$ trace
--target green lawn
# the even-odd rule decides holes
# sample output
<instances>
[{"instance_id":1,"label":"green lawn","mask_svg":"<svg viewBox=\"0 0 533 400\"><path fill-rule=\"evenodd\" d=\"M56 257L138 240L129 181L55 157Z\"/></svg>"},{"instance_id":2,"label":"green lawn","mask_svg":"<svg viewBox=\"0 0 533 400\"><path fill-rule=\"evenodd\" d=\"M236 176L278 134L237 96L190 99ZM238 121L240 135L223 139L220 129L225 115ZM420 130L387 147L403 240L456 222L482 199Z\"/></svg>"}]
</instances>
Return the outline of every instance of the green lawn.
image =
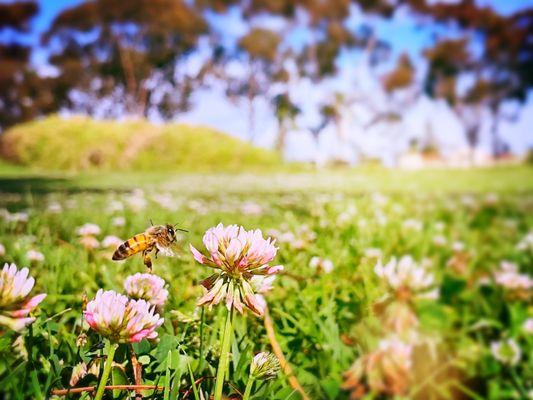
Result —
<instances>
[{"instance_id":1,"label":"green lawn","mask_svg":"<svg viewBox=\"0 0 533 400\"><path fill-rule=\"evenodd\" d=\"M189 243L204 252L203 232L219 223L243 225L247 229L262 228L263 234L276 237L279 250L273 263L286 266L266 296L278 341L297 378L311 399L348 399L349 393L341 387L351 366L364 365L371 355L380 360L358 380L368 399L393 398L391 385L379 388L380 379L405 386L402 398L425 399L520 399L533 387L533 337L525 328L526 320L533 317L529 295L495 281L502 261L514 263L519 273L531 273L533 246L527 247L527 234L533 231L533 169L529 167L408 172L377 169L334 170L241 174L105 173L43 173L0 163L0 242L6 249L0 260L28 267L37 284L32 293L49 293L35 314L37 320L20 334L0 330L0 397L8 399L45 399L52 389L68 387L73 365L101 357L102 351L94 348L102 339L81 322L83 292L91 300L99 288L123 292L123 281L130 274L146 271L139 256L118 264L110 259L114 248L103 248L104 238L110 234L125 239L155 223L177 223L189 232L180 233L176 257L160 257L154 261L154 272L168 283L169 299L162 313L166 323L158 329L160 342L143 342L133 345L143 365L143 384L171 383L174 392L193 400L195 389L211 394L220 351L218 332L224 320L224 305L202 311L194 307L203 291L199 283L213 272L195 261L189 252ZM246 386L250 361L255 353L272 348L261 319L248 313L236 318L234 342L225 393L237 399ZM379 257L384 263L409 254L433 279L423 287L396 290L373 271ZM255 383L253 399L299 399L285 374L281 373L275 380ZM115 358L113 382L134 383L127 345L121 345ZM378 353L396 339L410 348L410 368L397 371L398 361L387 360L397 352ZM510 339L521 348L518 360L498 358L491 349L491 343ZM102 231L94 236L101 247L86 249L76 229L86 223L96 223ZM28 249L42 252L45 261L30 261ZM83 332L88 334L88 344L77 348L75 339ZM94 385L98 379L88 374L77 386ZM428 299L421 295L436 288L441 292L437 299ZM126 392L115 392L116 398L126 398ZM197 388L191 380L200 380Z\"/></svg>"}]
</instances>

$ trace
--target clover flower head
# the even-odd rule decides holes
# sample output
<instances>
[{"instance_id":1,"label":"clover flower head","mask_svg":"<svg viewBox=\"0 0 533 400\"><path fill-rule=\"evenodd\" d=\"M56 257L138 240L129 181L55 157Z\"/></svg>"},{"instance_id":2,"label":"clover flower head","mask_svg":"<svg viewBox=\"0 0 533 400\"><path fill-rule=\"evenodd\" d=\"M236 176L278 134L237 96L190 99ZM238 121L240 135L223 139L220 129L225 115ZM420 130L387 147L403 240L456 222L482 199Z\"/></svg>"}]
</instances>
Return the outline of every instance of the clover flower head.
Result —
<instances>
[{"instance_id":1,"label":"clover flower head","mask_svg":"<svg viewBox=\"0 0 533 400\"><path fill-rule=\"evenodd\" d=\"M333 269L334 268L333 263L331 260L322 258L317 256L313 256L309 262L309 266L313 269L317 271L326 273L330 273Z\"/></svg>"},{"instance_id":2,"label":"clover flower head","mask_svg":"<svg viewBox=\"0 0 533 400\"><path fill-rule=\"evenodd\" d=\"M123 217L114 217L111 221L112 225L117 227L124 226L126 222L125 218Z\"/></svg>"},{"instance_id":3,"label":"clover flower head","mask_svg":"<svg viewBox=\"0 0 533 400\"><path fill-rule=\"evenodd\" d=\"M497 360L504 364L511 365L511 366L516 365L520 361L521 355L521 350L518 344L512 339L506 339L508 340L498 341L492 342L490 347L493 357Z\"/></svg>"},{"instance_id":4,"label":"clover flower head","mask_svg":"<svg viewBox=\"0 0 533 400\"><path fill-rule=\"evenodd\" d=\"M422 222L418 220L414 219L406 219L403 223L402 225L404 229L419 232L422 230L423 226Z\"/></svg>"},{"instance_id":5,"label":"clover flower head","mask_svg":"<svg viewBox=\"0 0 533 400\"><path fill-rule=\"evenodd\" d=\"M77 364L73 367L73 368L71 376L69 383L70 386L75 386L78 382L81 379L87 375L87 365L85 362L81 362Z\"/></svg>"},{"instance_id":6,"label":"clover flower head","mask_svg":"<svg viewBox=\"0 0 533 400\"><path fill-rule=\"evenodd\" d=\"M102 246L105 248L110 248L114 249L121 245L123 241L123 240L116 236L111 235L107 235L102 241Z\"/></svg>"},{"instance_id":7,"label":"clover flower head","mask_svg":"<svg viewBox=\"0 0 533 400\"><path fill-rule=\"evenodd\" d=\"M45 258L44 254L36 250L31 249L26 252L26 256L30 262L41 262L45 260Z\"/></svg>"},{"instance_id":8,"label":"clover flower head","mask_svg":"<svg viewBox=\"0 0 533 400\"><path fill-rule=\"evenodd\" d=\"M71 387L76 386L79 381L89 374L91 374L98 378L100 371L100 359L96 359L92 361L94 362L90 362L90 367L83 361L75 365L73 368L69 384Z\"/></svg>"},{"instance_id":9,"label":"clover flower head","mask_svg":"<svg viewBox=\"0 0 533 400\"><path fill-rule=\"evenodd\" d=\"M142 299L155 306L163 306L168 298L169 293L167 289L165 289L165 281L158 276L148 273L138 273L128 276L124 282L124 287L128 296L134 299Z\"/></svg>"},{"instance_id":10,"label":"clover flower head","mask_svg":"<svg viewBox=\"0 0 533 400\"><path fill-rule=\"evenodd\" d=\"M428 291L434 283L434 275L428 271L426 267L422 265L418 265L411 256L404 256L398 261L394 256L387 264L383 265L379 259L374 269L375 273L386 282L389 287L397 292L402 292L406 291L416 293L420 296L434 298L439 293L434 291Z\"/></svg>"},{"instance_id":11,"label":"clover flower head","mask_svg":"<svg viewBox=\"0 0 533 400\"><path fill-rule=\"evenodd\" d=\"M51 213L58 214L62 212L63 210L61 204L55 201L51 202L50 202L47 207L47 211Z\"/></svg>"},{"instance_id":12,"label":"clover flower head","mask_svg":"<svg viewBox=\"0 0 533 400\"><path fill-rule=\"evenodd\" d=\"M343 388L352 392L351 398L356 398L363 397L367 391L394 396L395 395L404 395L407 391L412 380L412 354L413 346L405 342L394 336L380 340L377 349L365 355L357 360L345 374L345 380Z\"/></svg>"},{"instance_id":13,"label":"clover flower head","mask_svg":"<svg viewBox=\"0 0 533 400\"><path fill-rule=\"evenodd\" d=\"M452 244L452 249L455 253L459 253L464 251L465 249L465 245L463 242L459 241L454 241Z\"/></svg>"},{"instance_id":14,"label":"clover flower head","mask_svg":"<svg viewBox=\"0 0 533 400\"><path fill-rule=\"evenodd\" d=\"M7 210L7 214L3 217L5 217L7 222L21 223L25 223L28 222L29 218L29 214L28 213L23 211L21 212L9 213Z\"/></svg>"},{"instance_id":15,"label":"clover flower head","mask_svg":"<svg viewBox=\"0 0 533 400\"><path fill-rule=\"evenodd\" d=\"M23 268L19 271L15 264L6 264L0 272L0 324L16 331L21 330L36 319L28 316L43 300L47 294L41 294L31 297L28 296L33 288L35 281L33 277L29 276L29 272L28 268Z\"/></svg>"},{"instance_id":16,"label":"clover flower head","mask_svg":"<svg viewBox=\"0 0 533 400\"><path fill-rule=\"evenodd\" d=\"M240 207L241 211L244 215L261 215L264 211L263 207L259 204L254 202L248 201L243 203Z\"/></svg>"},{"instance_id":17,"label":"clover flower head","mask_svg":"<svg viewBox=\"0 0 533 400\"><path fill-rule=\"evenodd\" d=\"M124 210L124 205L121 201L115 200L113 200L109 202L107 207L106 210L108 213L112 213L122 211Z\"/></svg>"},{"instance_id":18,"label":"clover flower head","mask_svg":"<svg viewBox=\"0 0 533 400\"><path fill-rule=\"evenodd\" d=\"M368 258L375 259L379 259L382 257L382 253L381 249L377 248L371 248L366 248L364 252L364 256Z\"/></svg>"},{"instance_id":19,"label":"clover flower head","mask_svg":"<svg viewBox=\"0 0 533 400\"><path fill-rule=\"evenodd\" d=\"M228 309L234 308L243 313L243 306L247 307L255 314L261 316L265 310L261 300L255 292L251 279L255 276L271 276L282 270L282 266L270 266L269 264L276 255L277 249L271 239L264 239L260 230L247 231L242 227L236 225L224 226L220 224L206 232L203 238L203 242L209 253L209 257L204 255L191 245L190 248L195 260L204 265L214 268L216 272L201 283L207 289L207 293L199 300L198 305L215 305L224 299Z\"/></svg>"},{"instance_id":20,"label":"clover flower head","mask_svg":"<svg viewBox=\"0 0 533 400\"><path fill-rule=\"evenodd\" d=\"M124 343L129 343L138 342L145 338L148 339L153 339L157 337L156 329L163 324L164 320L155 311L155 307L144 300L133 300L112 290L104 292L101 288L97 293L94 299L87 304L84 314L86 320L92 329L113 342Z\"/></svg>"},{"instance_id":21,"label":"clover flower head","mask_svg":"<svg viewBox=\"0 0 533 400\"><path fill-rule=\"evenodd\" d=\"M79 236L96 236L100 234L101 232L101 228L97 225L93 223L87 223L83 225L79 227L78 227L76 231Z\"/></svg>"},{"instance_id":22,"label":"clover flower head","mask_svg":"<svg viewBox=\"0 0 533 400\"><path fill-rule=\"evenodd\" d=\"M494 273L494 277L497 284L501 286L510 291L516 292L520 292L527 294L533 287L533 279L529 277L529 275L520 273L517 265L513 263L506 261L502 261L500 265L500 270Z\"/></svg>"},{"instance_id":23,"label":"clover flower head","mask_svg":"<svg viewBox=\"0 0 533 400\"><path fill-rule=\"evenodd\" d=\"M432 241L435 246L439 247L443 247L447 244L447 240L445 236L441 234L436 234L438 235L433 236Z\"/></svg>"},{"instance_id":24,"label":"clover flower head","mask_svg":"<svg viewBox=\"0 0 533 400\"><path fill-rule=\"evenodd\" d=\"M278 374L280 370L280 365L278 360L276 356L269 352L260 352L254 356L250 368L250 373L253 379L267 380L275 378Z\"/></svg>"},{"instance_id":25,"label":"clover flower head","mask_svg":"<svg viewBox=\"0 0 533 400\"><path fill-rule=\"evenodd\" d=\"M528 334L533 334L533 318L529 318L525 320L522 326L523 331Z\"/></svg>"},{"instance_id":26,"label":"clover flower head","mask_svg":"<svg viewBox=\"0 0 533 400\"><path fill-rule=\"evenodd\" d=\"M144 195L144 193L141 189L137 189L132 192L132 194L126 197L125 201L130 209L137 212L143 210L147 205L147 201Z\"/></svg>"},{"instance_id":27,"label":"clover flower head","mask_svg":"<svg viewBox=\"0 0 533 400\"><path fill-rule=\"evenodd\" d=\"M533 251L533 231L530 231L517 245L517 249L523 251Z\"/></svg>"},{"instance_id":28,"label":"clover flower head","mask_svg":"<svg viewBox=\"0 0 533 400\"><path fill-rule=\"evenodd\" d=\"M85 249L90 250L96 249L100 247L100 243L97 238L91 235L83 235L79 240L80 243Z\"/></svg>"}]
</instances>

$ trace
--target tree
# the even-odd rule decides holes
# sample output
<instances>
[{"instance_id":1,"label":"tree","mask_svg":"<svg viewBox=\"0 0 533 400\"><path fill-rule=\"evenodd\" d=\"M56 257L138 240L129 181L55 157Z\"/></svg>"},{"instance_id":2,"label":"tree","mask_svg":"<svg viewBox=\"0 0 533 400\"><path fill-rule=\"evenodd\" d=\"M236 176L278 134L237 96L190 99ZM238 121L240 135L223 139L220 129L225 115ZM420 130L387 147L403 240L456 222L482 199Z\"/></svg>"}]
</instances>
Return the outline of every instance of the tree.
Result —
<instances>
[{"instance_id":1,"label":"tree","mask_svg":"<svg viewBox=\"0 0 533 400\"><path fill-rule=\"evenodd\" d=\"M95 113L95 103L104 98L113 98L111 113L117 109L129 114L146 116L152 107L159 112L162 117L169 117L188 103L179 95L186 96L191 92L186 87L192 84L187 77L176 73L176 64L195 49L200 36L207 32L207 24L198 10L190 6L189 2L178 0L133 0L127 1L95 0L85 2L61 12L43 37L43 42L56 50L49 61L60 70L56 85L63 88L62 105L71 108L79 108L89 114ZM73 91L83 94L81 105L72 95Z\"/></svg>"},{"instance_id":2,"label":"tree","mask_svg":"<svg viewBox=\"0 0 533 400\"><path fill-rule=\"evenodd\" d=\"M283 72L280 60L282 56L279 51L279 46L281 42L281 38L276 32L262 28L253 28L241 38L238 43L238 47L246 55L248 72L246 77L238 79L233 79L229 84L228 94L232 95L243 96L247 99L249 107L249 133L250 141L253 141L255 134L255 108L254 104L255 98L261 95L265 95L270 85L275 81L283 78Z\"/></svg>"},{"instance_id":3,"label":"tree","mask_svg":"<svg viewBox=\"0 0 533 400\"><path fill-rule=\"evenodd\" d=\"M533 54L533 9L529 9L506 16L500 15L490 7L480 7L472 0L465 0L455 4L437 4L431 7L424 4L418 4L414 7L420 12L431 17L437 22L450 25L454 24L460 27L464 36L459 39L440 38L433 47L426 50L425 55L429 63L425 87L429 95L446 99L458 113L465 123L467 138L471 148L476 147L481 127L479 120L480 109L488 109L492 116L492 150L494 156L499 156L506 148L499 136L499 123L502 118L517 117L502 113L502 105L506 102L511 101L524 102L532 86ZM459 81L462 77L472 81L467 90L460 90ZM474 51L473 44L477 47Z\"/></svg>"},{"instance_id":4,"label":"tree","mask_svg":"<svg viewBox=\"0 0 533 400\"><path fill-rule=\"evenodd\" d=\"M291 100L288 94L279 94L274 97L273 102L276 118L278 122L278 136L275 145L275 149L280 152L284 151L286 144L287 134L296 117L300 112L300 110Z\"/></svg>"},{"instance_id":5,"label":"tree","mask_svg":"<svg viewBox=\"0 0 533 400\"><path fill-rule=\"evenodd\" d=\"M16 40L0 43L0 130L19 122L29 120L55 109L54 99L50 89L50 83L48 79L39 77L32 68L30 63L31 47L21 43ZM38 6L35 0L5 4L0 4L0 32L9 29L13 30L19 34L29 33L31 20L38 12Z\"/></svg>"}]
</instances>

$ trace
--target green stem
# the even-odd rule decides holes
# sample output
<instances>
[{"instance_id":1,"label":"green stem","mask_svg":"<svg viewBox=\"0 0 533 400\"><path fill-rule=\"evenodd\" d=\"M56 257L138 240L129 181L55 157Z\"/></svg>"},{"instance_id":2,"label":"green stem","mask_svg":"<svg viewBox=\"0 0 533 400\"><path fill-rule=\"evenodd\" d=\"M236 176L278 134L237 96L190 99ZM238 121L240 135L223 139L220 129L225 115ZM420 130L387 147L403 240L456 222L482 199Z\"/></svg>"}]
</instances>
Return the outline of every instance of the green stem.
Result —
<instances>
[{"instance_id":1,"label":"green stem","mask_svg":"<svg viewBox=\"0 0 533 400\"><path fill-rule=\"evenodd\" d=\"M527 395L526 391L522 385L514 367L510 367L510 374L514 385L521 395L522 397L523 395L526 399L528 394Z\"/></svg>"},{"instance_id":2,"label":"green stem","mask_svg":"<svg viewBox=\"0 0 533 400\"><path fill-rule=\"evenodd\" d=\"M200 337L199 357L199 361L197 371L199 374L202 370L204 357L203 356L204 342L203 337L204 337L203 333L205 321L205 307L201 307L201 314L200 333L199 331Z\"/></svg>"},{"instance_id":3,"label":"green stem","mask_svg":"<svg viewBox=\"0 0 533 400\"><path fill-rule=\"evenodd\" d=\"M254 379L250 376L247 383L244 394L242 400L248 400L250 396L252 387L253 385Z\"/></svg>"},{"instance_id":4,"label":"green stem","mask_svg":"<svg viewBox=\"0 0 533 400\"><path fill-rule=\"evenodd\" d=\"M108 342L106 348L107 346L107 357L105 363L104 368L101 379L100 379L96 394L94 400L100 400L102 399L105 388L111 369L116 349L119 345Z\"/></svg>"},{"instance_id":5,"label":"green stem","mask_svg":"<svg viewBox=\"0 0 533 400\"><path fill-rule=\"evenodd\" d=\"M229 358L231 345L233 337L233 312L228 310L225 323L222 333L222 339L221 352L217 372L216 379L214 396L214 400L221 400L224 381L228 365Z\"/></svg>"}]
</instances>

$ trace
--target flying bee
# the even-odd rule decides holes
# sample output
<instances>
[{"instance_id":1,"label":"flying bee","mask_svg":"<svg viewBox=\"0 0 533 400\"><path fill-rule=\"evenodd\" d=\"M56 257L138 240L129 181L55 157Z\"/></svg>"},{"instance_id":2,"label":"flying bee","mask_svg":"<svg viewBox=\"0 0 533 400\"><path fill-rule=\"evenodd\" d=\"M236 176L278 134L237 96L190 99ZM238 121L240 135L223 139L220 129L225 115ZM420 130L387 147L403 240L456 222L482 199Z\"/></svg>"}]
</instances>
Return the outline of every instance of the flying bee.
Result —
<instances>
[{"instance_id":1,"label":"flying bee","mask_svg":"<svg viewBox=\"0 0 533 400\"><path fill-rule=\"evenodd\" d=\"M132 256L138 253L142 253L144 265L151 271L152 267L152 261L149 254L155 249L155 259L159 252L172 257L174 254L171 248L172 244L176 241L176 231L187 231L168 224L164 225L151 225L145 232L135 235L123 243L117 248L112 257L113 260L123 260Z\"/></svg>"}]
</instances>

